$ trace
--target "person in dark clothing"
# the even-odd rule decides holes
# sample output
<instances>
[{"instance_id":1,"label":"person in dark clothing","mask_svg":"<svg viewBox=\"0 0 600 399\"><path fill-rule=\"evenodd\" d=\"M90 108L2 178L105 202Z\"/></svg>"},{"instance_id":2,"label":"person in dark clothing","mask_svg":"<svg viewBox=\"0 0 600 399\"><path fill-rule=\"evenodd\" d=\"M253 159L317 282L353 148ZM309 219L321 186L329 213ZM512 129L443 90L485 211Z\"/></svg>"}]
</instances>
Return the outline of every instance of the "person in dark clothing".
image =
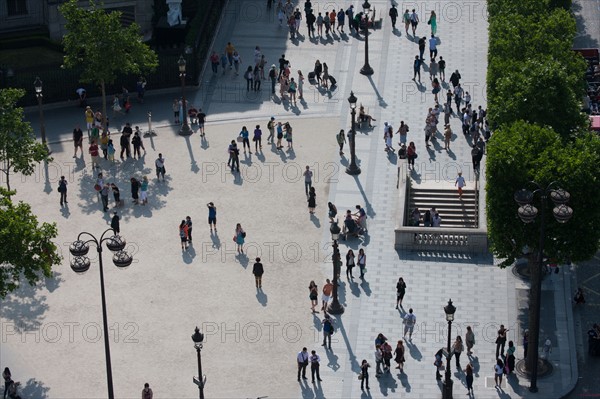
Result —
<instances>
[{"instance_id":1,"label":"person in dark clothing","mask_svg":"<svg viewBox=\"0 0 600 399\"><path fill-rule=\"evenodd\" d=\"M188 229L188 242L191 243L192 243L192 224L193 224L190 216L186 216L186 225Z\"/></svg>"},{"instance_id":2,"label":"person in dark clothing","mask_svg":"<svg viewBox=\"0 0 600 399\"><path fill-rule=\"evenodd\" d=\"M235 170L240 171L239 166L239 150L235 141L236 140L232 140L231 143L228 148L229 156L228 166L230 165L232 173Z\"/></svg>"},{"instance_id":3,"label":"person in dark clothing","mask_svg":"<svg viewBox=\"0 0 600 399\"><path fill-rule=\"evenodd\" d=\"M418 42L419 50L419 57L422 62L424 60L423 56L425 49L426 41L426 37L421 37Z\"/></svg>"},{"instance_id":4,"label":"person in dark clothing","mask_svg":"<svg viewBox=\"0 0 600 399\"><path fill-rule=\"evenodd\" d=\"M441 380L442 376L440 373L440 369L443 365L443 348L442 348L436 352L435 357L434 365L436 368L436 380Z\"/></svg>"},{"instance_id":5,"label":"person in dark clothing","mask_svg":"<svg viewBox=\"0 0 600 399\"><path fill-rule=\"evenodd\" d=\"M120 195L120 191L118 187L117 187L115 183L111 183L111 190L112 190L115 203L115 207L117 207L121 205Z\"/></svg>"},{"instance_id":6,"label":"person in dark clothing","mask_svg":"<svg viewBox=\"0 0 600 399\"><path fill-rule=\"evenodd\" d=\"M277 80L280 80L282 74L285 69L286 65L288 62L285 58L285 54L282 54L278 61L279 61L279 74Z\"/></svg>"},{"instance_id":7,"label":"person in dark clothing","mask_svg":"<svg viewBox=\"0 0 600 399\"><path fill-rule=\"evenodd\" d=\"M143 143L141 137L139 133L139 127L136 126L136 130L132 139L132 143L134 151L133 156L134 154L134 159L138 158L142 158L141 157L140 149L143 149L145 153L146 151L143 145Z\"/></svg>"},{"instance_id":8,"label":"person in dark clothing","mask_svg":"<svg viewBox=\"0 0 600 399\"><path fill-rule=\"evenodd\" d=\"M258 257L254 260L256 260L255 264L253 266L253 270L252 272L255 277L256 288L259 289L263 288L262 287L262 276L264 273L264 269L262 264L260 261L262 260Z\"/></svg>"},{"instance_id":9,"label":"person in dark clothing","mask_svg":"<svg viewBox=\"0 0 600 399\"><path fill-rule=\"evenodd\" d=\"M391 9L389 11L389 15L391 19L392 23L393 30L397 29L396 28L396 23L398 15L398 12L395 5L392 5Z\"/></svg>"},{"instance_id":10,"label":"person in dark clothing","mask_svg":"<svg viewBox=\"0 0 600 399\"><path fill-rule=\"evenodd\" d=\"M309 37L314 36L314 33L315 29L314 25L316 21L316 17L312 11L311 9L306 15L306 20L308 29L308 33Z\"/></svg>"},{"instance_id":11,"label":"person in dark clothing","mask_svg":"<svg viewBox=\"0 0 600 399\"><path fill-rule=\"evenodd\" d=\"M129 123L127 123L123 129L122 131L122 135L120 139L120 143L121 149L120 158L123 159L123 156L125 152L127 156L129 159L131 156L130 142L130 138L133 133L132 129Z\"/></svg>"},{"instance_id":12,"label":"person in dark clothing","mask_svg":"<svg viewBox=\"0 0 600 399\"><path fill-rule=\"evenodd\" d=\"M309 359L311 365L311 369L312 383L315 383L315 373L316 375L317 381L321 381L319 369L320 367L320 358L318 354L317 355L315 350L312 350Z\"/></svg>"},{"instance_id":13,"label":"person in dark clothing","mask_svg":"<svg viewBox=\"0 0 600 399\"><path fill-rule=\"evenodd\" d=\"M138 205L139 193L140 183L136 178L132 177L130 180L131 184L131 193L134 204Z\"/></svg>"},{"instance_id":14,"label":"person in dark clothing","mask_svg":"<svg viewBox=\"0 0 600 399\"><path fill-rule=\"evenodd\" d=\"M58 190L60 194L60 205L62 206L64 202L64 204L68 204L67 197L67 182L64 176L61 176L58 187Z\"/></svg>"},{"instance_id":15,"label":"person in dark clothing","mask_svg":"<svg viewBox=\"0 0 600 399\"><path fill-rule=\"evenodd\" d=\"M115 234L115 235L119 235L120 231L120 217L119 217L117 212L114 212L114 213L111 220L111 228L114 230Z\"/></svg>"},{"instance_id":16,"label":"person in dark clothing","mask_svg":"<svg viewBox=\"0 0 600 399\"><path fill-rule=\"evenodd\" d=\"M454 71L456 72L453 72L450 78L450 82L452 83L453 87L456 87L460 82L461 76L458 70Z\"/></svg>"}]
</instances>

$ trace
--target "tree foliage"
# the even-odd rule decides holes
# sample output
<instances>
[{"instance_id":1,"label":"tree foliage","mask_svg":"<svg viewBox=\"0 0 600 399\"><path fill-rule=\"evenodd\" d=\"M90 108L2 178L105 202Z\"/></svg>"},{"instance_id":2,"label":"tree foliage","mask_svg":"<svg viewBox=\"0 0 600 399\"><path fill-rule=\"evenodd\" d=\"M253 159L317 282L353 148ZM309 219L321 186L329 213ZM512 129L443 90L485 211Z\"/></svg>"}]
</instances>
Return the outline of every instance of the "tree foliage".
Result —
<instances>
[{"instance_id":1,"label":"tree foliage","mask_svg":"<svg viewBox=\"0 0 600 399\"><path fill-rule=\"evenodd\" d=\"M77 0L70 0L58 8L66 20L67 33L63 38L63 43L66 55L64 57L64 68L78 68L82 70L81 81L95 83L102 88L103 116L106 116L106 98L105 85L113 83L119 75L130 74L139 74L154 70L158 64L157 54L142 41L139 26L134 23L126 27L120 23L121 12L117 11L107 12L92 0L89 1L89 7L85 8L79 7Z\"/></svg>"},{"instance_id":2,"label":"tree foliage","mask_svg":"<svg viewBox=\"0 0 600 399\"><path fill-rule=\"evenodd\" d=\"M521 188L535 189L528 183L534 181L545 187L554 180L572 195L569 204L574 210L572 219L563 225L556 222L552 214L552 201L548 201L546 212L546 238L545 253L556 259L577 261L588 259L596 252L600 236L600 209L597 205L597 200L600 196L600 184L596 166L600 163L600 139L594 135L580 136L571 141L565 141L552 129L519 121L509 126L504 126L493 135L489 143L486 168L487 176L487 211L488 233L494 254L507 260L504 264L511 264L515 258L520 257L525 246L531 249L539 248L539 220L525 225L517 216L518 206L514 200L514 193ZM534 205L540 210L541 205L537 195Z\"/></svg>"},{"instance_id":3,"label":"tree foliage","mask_svg":"<svg viewBox=\"0 0 600 399\"><path fill-rule=\"evenodd\" d=\"M30 175L34 173L36 164L43 161L51 161L46 148L42 143L38 142L29 123L24 121L22 108L16 106L20 98L24 96L25 90L9 88L7 89L0 89L0 170L3 174L7 189L10 190L10 173L20 173L24 175Z\"/></svg>"},{"instance_id":4,"label":"tree foliage","mask_svg":"<svg viewBox=\"0 0 600 399\"><path fill-rule=\"evenodd\" d=\"M30 205L22 202L15 205L10 198L13 193L0 187L0 248L0 298L4 298L9 293L18 288L22 277L31 285L35 285L42 277L52 277L51 269L53 265L58 265L62 262L56 245L51 241L57 237L56 224L43 223L39 224L37 218L31 211Z\"/></svg>"}]
</instances>

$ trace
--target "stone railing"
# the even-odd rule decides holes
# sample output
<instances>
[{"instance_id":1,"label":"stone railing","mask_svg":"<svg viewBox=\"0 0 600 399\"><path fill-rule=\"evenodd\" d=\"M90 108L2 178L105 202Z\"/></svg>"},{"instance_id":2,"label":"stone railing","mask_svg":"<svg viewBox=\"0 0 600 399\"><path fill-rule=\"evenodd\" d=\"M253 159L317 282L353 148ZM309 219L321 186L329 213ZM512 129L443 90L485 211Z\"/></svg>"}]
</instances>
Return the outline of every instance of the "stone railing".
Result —
<instances>
[{"instance_id":1,"label":"stone railing","mask_svg":"<svg viewBox=\"0 0 600 399\"><path fill-rule=\"evenodd\" d=\"M487 233L485 229L469 229L421 227L408 227L402 226L395 229L395 248L400 250L425 251L435 251L469 253L486 253L488 249Z\"/></svg>"}]
</instances>

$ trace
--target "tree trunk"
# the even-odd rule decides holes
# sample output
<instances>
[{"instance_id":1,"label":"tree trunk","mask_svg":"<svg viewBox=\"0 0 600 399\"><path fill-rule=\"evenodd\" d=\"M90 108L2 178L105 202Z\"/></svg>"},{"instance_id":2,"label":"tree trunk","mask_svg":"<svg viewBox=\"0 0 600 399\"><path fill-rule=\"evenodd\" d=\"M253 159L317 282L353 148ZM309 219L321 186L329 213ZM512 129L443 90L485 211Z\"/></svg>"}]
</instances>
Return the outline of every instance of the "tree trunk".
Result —
<instances>
[{"instance_id":1,"label":"tree trunk","mask_svg":"<svg viewBox=\"0 0 600 399\"><path fill-rule=\"evenodd\" d=\"M102 97L102 124L103 132L107 132L107 113L106 98L105 83L103 79L100 83L101 87Z\"/></svg>"}]
</instances>

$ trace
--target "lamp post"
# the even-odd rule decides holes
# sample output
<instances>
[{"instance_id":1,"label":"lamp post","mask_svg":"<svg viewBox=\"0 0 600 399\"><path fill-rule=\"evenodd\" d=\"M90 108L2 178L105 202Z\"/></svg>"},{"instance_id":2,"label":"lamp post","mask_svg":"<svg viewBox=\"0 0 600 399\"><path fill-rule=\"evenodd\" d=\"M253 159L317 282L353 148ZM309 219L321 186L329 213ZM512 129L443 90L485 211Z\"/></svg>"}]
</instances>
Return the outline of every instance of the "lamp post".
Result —
<instances>
[{"instance_id":1,"label":"lamp post","mask_svg":"<svg viewBox=\"0 0 600 399\"><path fill-rule=\"evenodd\" d=\"M572 217L573 209L566 205L570 198L570 194L562 189L552 189L558 182L554 181L544 188L535 182L529 182L537 188L533 192L526 189L521 189L514 194L515 201L519 204L518 213L519 218L526 224L532 223L538 214L538 209L531 204L536 194L540 195L541 204L540 227L540 232L537 256L537 262L531 265L531 286L529 300L529 348L526 363L526 369L530 377L530 392L538 392L537 384L539 335L540 325L541 294L544 242L545 244L546 221L545 210L549 196L555 206L553 210L553 216L558 223L565 223Z\"/></svg>"},{"instance_id":2,"label":"lamp post","mask_svg":"<svg viewBox=\"0 0 600 399\"><path fill-rule=\"evenodd\" d=\"M364 10L366 16L365 31L365 65L361 68L360 73L364 75L369 76L373 74L374 72L372 68L369 63L369 56L368 37L369 33L368 29L369 19L370 5L368 1L369 0L365 0L362 6Z\"/></svg>"},{"instance_id":3,"label":"lamp post","mask_svg":"<svg viewBox=\"0 0 600 399\"><path fill-rule=\"evenodd\" d=\"M188 124L187 117L187 107L185 95L185 88L186 66L186 61L182 54L178 61L178 66L180 74L182 95L181 93L182 101L182 114L183 123L179 132L180 135L185 136L190 136L193 132Z\"/></svg>"},{"instance_id":4,"label":"lamp post","mask_svg":"<svg viewBox=\"0 0 600 399\"><path fill-rule=\"evenodd\" d=\"M193 379L195 384L198 385L199 391L199 398L204 399L204 384L205 380L202 374L201 351L203 344L204 335L197 326L194 333L191 337L194 343L194 347L197 351L198 369L198 377Z\"/></svg>"},{"instance_id":5,"label":"lamp post","mask_svg":"<svg viewBox=\"0 0 600 399\"><path fill-rule=\"evenodd\" d=\"M344 313L344 307L339 303L338 296L338 282L340 271L341 265L340 254L338 244L338 239L341 230L337 222L331 223L330 230L333 242L333 254L332 258L333 262L333 300L331 304L328 308L328 312L331 314L340 314Z\"/></svg>"},{"instance_id":6,"label":"lamp post","mask_svg":"<svg viewBox=\"0 0 600 399\"><path fill-rule=\"evenodd\" d=\"M126 245L126 241L111 228L105 231L99 239L87 232L83 232L78 235L77 240L72 243L69 248L71 254L75 257L71 261L71 269L77 273L82 273L88 270L91 265L90 259L86 256L89 251L89 244L95 244L97 249L98 254L100 277L101 296L104 336L105 355L107 375L108 399L114 399L109 340L109 333L107 317L106 304L103 269L102 247L105 242L107 248L113 252L113 263L120 268L126 267L131 264L133 259L124 249ZM91 237L86 241L82 240L83 235ZM105 237L105 235L110 232L114 235Z\"/></svg>"},{"instance_id":7,"label":"lamp post","mask_svg":"<svg viewBox=\"0 0 600 399\"><path fill-rule=\"evenodd\" d=\"M356 111L357 99L354 95L352 90L348 101L350 105L352 121L350 138L349 143L350 147L351 159L350 165L346 169L346 173L352 175L357 175L361 173L360 169L356 163L356 155L355 142L356 134L355 123Z\"/></svg>"},{"instance_id":8,"label":"lamp post","mask_svg":"<svg viewBox=\"0 0 600 399\"><path fill-rule=\"evenodd\" d=\"M36 77L34 84L35 93L38 101L39 114L40 122L40 130L42 143L46 148L49 154L50 152L47 145L44 116L43 111L43 83L39 77Z\"/></svg>"},{"instance_id":9,"label":"lamp post","mask_svg":"<svg viewBox=\"0 0 600 399\"><path fill-rule=\"evenodd\" d=\"M446 362L445 379L443 385L443 399L452 399L453 395L453 382L451 378L450 366L451 354L451 326L454 319L454 314L457 308L453 306L451 299L449 299L448 304L444 307L444 311L446 315L446 320L448 323L447 351L446 357L447 363Z\"/></svg>"}]
</instances>

